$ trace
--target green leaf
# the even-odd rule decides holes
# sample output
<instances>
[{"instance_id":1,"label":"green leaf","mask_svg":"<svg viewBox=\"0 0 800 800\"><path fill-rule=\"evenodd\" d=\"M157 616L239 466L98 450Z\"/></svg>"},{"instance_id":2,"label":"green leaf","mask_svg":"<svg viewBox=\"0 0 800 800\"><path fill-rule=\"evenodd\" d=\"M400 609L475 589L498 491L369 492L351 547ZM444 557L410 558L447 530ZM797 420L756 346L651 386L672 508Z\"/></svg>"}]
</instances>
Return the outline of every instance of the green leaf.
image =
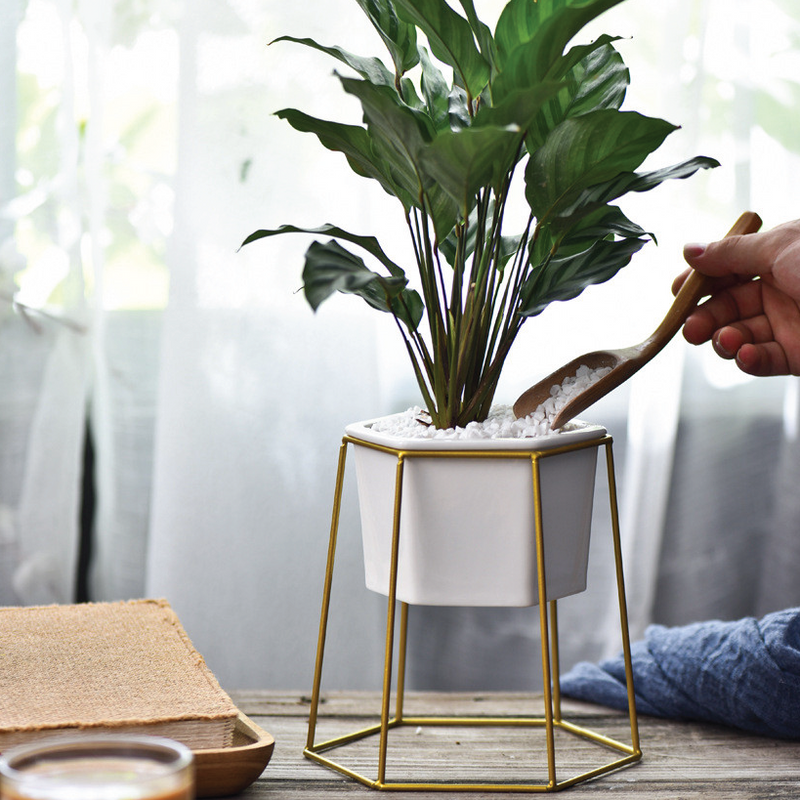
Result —
<instances>
[{"instance_id":1,"label":"green leaf","mask_svg":"<svg viewBox=\"0 0 800 800\"><path fill-rule=\"evenodd\" d=\"M316 235L327 235L345 240L358 245L382 263L393 277L406 279L404 271L386 255L376 238L371 236L364 236L351 233L337 226L326 224L322 226L311 228L299 227L292 225L284 225L276 229L263 229L250 234L242 243L242 247L253 242L264 238L291 233L298 233Z\"/></svg>"},{"instance_id":2,"label":"green leaf","mask_svg":"<svg viewBox=\"0 0 800 800\"><path fill-rule=\"evenodd\" d=\"M621 56L610 43L606 43L597 48L593 47L570 71L570 79L574 90L571 95L569 104L562 110L563 117L572 117L600 109L618 109L622 106L630 80L630 73Z\"/></svg>"},{"instance_id":3,"label":"green leaf","mask_svg":"<svg viewBox=\"0 0 800 800\"><path fill-rule=\"evenodd\" d=\"M443 132L429 145L421 151L422 162L428 175L457 201L467 215L474 204L477 192L484 186L498 186L513 162L520 143L520 134L517 128L474 127L458 131Z\"/></svg>"},{"instance_id":4,"label":"green leaf","mask_svg":"<svg viewBox=\"0 0 800 800\"><path fill-rule=\"evenodd\" d=\"M298 38L290 36L283 36L274 40L271 44L283 41L290 41L325 53L348 65L363 78L375 84L394 86L394 76L378 58L357 56L337 46L324 46L309 38Z\"/></svg>"},{"instance_id":5,"label":"green leaf","mask_svg":"<svg viewBox=\"0 0 800 800\"><path fill-rule=\"evenodd\" d=\"M593 49L569 70L560 84L560 91L544 105L531 128L527 142L529 151L534 152L543 144L552 129L564 120L600 109L619 109L624 99L629 81L629 72L621 57L609 43Z\"/></svg>"},{"instance_id":6,"label":"green leaf","mask_svg":"<svg viewBox=\"0 0 800 800\"><path fill-rule=\"evenodd\" d=\"M558 253L559 257L576 254L583 251L594 242L612 236L618 236L631 239L648 237L655 242L656 238L654 234L646 231L638 225L627 218L617 206L601 206L577 220L572 220L570 224L559 226L560 219L554 220L553 229L559 234Z\"/></svg>"},{"instance_id":7,"label":"green leaf","mask_svg":"<svg viewBox=\"0 0 800 800\"><path fill-rule=\"evenodd\" d=\"M439 249L447 262L451 267L455 267L456 256L458 249L460 238L466 235L466 239L463 244L463 252L462 261L465 261L474 251L477 239L477 232L478 228L477 219L477 209L472 209L468 218L468 222L465 228L463 223L453 229L447 237L439 244ZM494 206L493 201L490 201L492 210Z\"/></svg>"},{"instance_id":8,"label":"green leaf","mask_svg":"<svg viewBox=\"0 0 800 800\"><path fill-rule=\"evenodd\" d=\"M421 86L429 116L433 121L436 130L446 130L450 129L449 112L449 101L450 87L441 72L431 60L426 48L420 48L419 53L422 70Z\"/></svg>"},{"instance_id":9,"label":"green leaf","mask_svg":"<svg viewBox=\"0 0 800 800\"><path fill-rule=\"evenodd\" d=\"M358 98L361 103L365 119L373 135L373 140L379 137L383 141L402 159L411 166L416 166L419 151L424 144L432 140L436 133L433 123L428 116L405 105L394 90L387 86L375 85L367 81L338 76L346 93Z\"/></svg>"},{"instance_id":10,"label":"green leaf","mask_svg":"<svg viewBox=\"0 0 800 800\"><path fill-rule=\"evenodd\" d=\"M393 314L410 327L415 330L422 317L423 305L418 293L405 290L406 282L405 276L385 277L368 269L362 259L349 252L335 241L324 243L315 241L308 248L303 272L304 294L310 306L316 311L323 302L336 292L358 295L375 309Z\"/></svg>"},{"instance_id":11,"label":"green leaf","mask_svg":"<svg viewBox=\"0 0 800 800\"><path fill-rule=\"evenodd\" d=\"M428 115L405 106L396 93L388 87L372 85L368 82L339 76L345 91L360 99L374 149L389 163L392 177L411 195L415 192L418 199L414 202L414 207L423 207L433 221L437 239L442 240L452 229L458 217L459 209L456 203L435 181L422 166L420 152L436 135L436 128Z\"/></svg>"},{"instance_id":12,"label":"green leaf","mask_svg":"<svg viewBox=\"0 0 800 800\"><path fill-rule=\"evenodd\" d=\"M503 69L494 80L492 87L493 104L498 104L515 91L549 81L569 81L572 71L595 51L607 46L618 38L602 35L592 43L573 47L566 55L560 56L551 64L546 72L542 73L538 60L537 41L532 41L517 49L509 58Z\"/></svg>"},{"instance_id":13,"label":"green leaf","mask_svg":"<svg viewBox=\"0 0 800 800\"><path fill-rule=\"evenodd\" d=\"M458 204L453 197L432 179L426 181L427 186L424 191L425 209L433 224L436 241L439 242L446 238L453 229L460 218L459 208Z\"/></svg>"},{"instance_id":14,"label":"green leaf","mask_svg":"<svg viewBox=\"0 0 800 800\"><path fill-rule=\"evenodd\" d=\"M451 90L448 99L448 105L450 125L453 129L457 130L469 127L474 123L468 105L468 99L465 91L462 87L455 85Z\"/></svg>"},{"instance_id":15,"label":"green leaf","mask_svg":"<svg viewBox=\"0 0 800 800\"><path fill-rule=\"evenodd\" d=\"M400 293L407 283L405 276L385 277L367 268L363 260L349 252L334 240L325 243L313 242L307 250L305 266L303 272L304 292L309 305L316 311L324 300L336 292L356 294L362 297L373 307L385 311L389 310L388 299Z\"/></svg>"},{"instance_id":16,"label":"green leaf","mask_svg":"<svg viewBox=\"0 0 800 800\"><path fill-rule=\"evenodd\" d=\"M414 82L408 78L402 78L399 82L400 96L404 103L412 109L427 113L424 101L418 95Z\"/></svg>"},{"instance_id":17,"label":"green leaf","mask_svg":"<svg viewBox=\"0 0 800 800\"><path fill-rule=\"evenodd\" d=\"M535 66L535 73L540 80L545 77L564 51L565 47L583 27L606 10L618 4L624 0L535 0L510 0L503 10L496 26L495 37L501 69L505 69L505 62L514 51L531 42L535 45L529 50Z\"/></svg>"},{"instance_id":18,"label":"green leaf","mask_svg":"<svg viewBox=\"0 0 800 800\"><path fill-rule=\"evenodd\" d=\"M318 234L334 236L358 245L384 265L390 274L388 278L369 270L361 259L351 254L335 242L324 244L315 241L307 252L304 273L304 292L309 303L314 310L335 291L360 295L375 308L392 313L412 330L416 330L424 311L424 304L416 290L406 289L407 279L403 270L386 255L375 237L353 234L337 226L327 224L313 228L303 228L286 224L276 229L262 229L251 234L243 241L242 246L264 238L290 233Z\"/></svg>"},{"instance_id":19,"label":"green leaf","mask_svg":"<svg viewBox=\"0 0 800 800\"><path fill-rule=\"evenodd\" d=\"M607 181L588 187L576 200L573 204L562 211L562 217L571 217L586 209L590 210L598 204L604 204L622 196L630 191L639 192L649 191L668 179L684 179L694 174L700 169L717 168L720 162L710 157L698 156L675 165L646 173L622 173Z\"/></svg>"},{"instance_id":20,"label":"green leaf","mask_svg":"<svg viewBox=\"0 0 800 800\"><path fill-rule=\"evenodd\" d=\"M530 159L526 173L526 197L531 208L539 220L558 214L575 202L588 187L614 178L621 172L632 171L677 128L664 120L644 116L634 112L620 112L609 108L563 121L551 132L545 143Z\"/></svg>"},{"instance_id":21,"label":"green leaf","mask_svg":"<svg viewBox=\"0 0 800 800\"><path fill-rule=\"evenodd\" d=\"M401 75L414 67L418 62L417 38L415 27L399 19L390 0L355 0L366 14L376 29L386 45L394 64L397 75Z\"/></svg>"},{"instance_id":22,"label":"green leaf","mask_svg":"<svg viewBox=\"0 0 800 800\"><path fill-rule=\"evenodd\" d=\"M582 252L564 257L555 257L533 269L523 285L520 295L519 313L524 317L534 316L542 312L551 302L569 300L579 295L587 286L607 281L630 262L633 255L644 246L647 240L636 238L627 238L617 241L601 240Z\"/></svg>"},{"instance_id":23,"label":"green leaf","mask_svg":"<svg viewBox=\"0 0 800 800\"><path fill-rule=\"evenodd\" d=\"M406 288L398 295L391 298L389 303L391 312L412 331L416 331L422 319L425 308L422 298L416 290Z\"/></svg>"},{"instance_id":24,"label":"green leaf","mask_svg":"<svg viewBox=\"0 0 800 800\"><path fill-rule=\"evenodd\" d=\"M433 54L440 60L454 69L456 75L471 97L476 98L488 83L490 75L489 64L476 47L475 40L469 22L457 13L443 0L394 0L398 15L424 32L429 42Z\"/></svg>"},{"instance_id":25,"label":"green leaf","mask_svg":"<svg viewBox=\"0 0 800 800\"><path fill-rule=\"evenodd\" d=\"M474 128L488 125L498 127L515 126L524 134L539 114L546 103L559 93L566 84L559 82L550 81L534 84L528 87L516 90L495 105L482 105L476 115L473 124Z\"/></svg>"},{"instance_id":26,"label":"green leaf","mask_svg":"<svg viewBox=\"0 0 800 800\"><path fill-rule=\"evenodd\" d=\"M478 44L481 53L488 63L492 66L496 64L496 48L491 31L486 24L481 21L478 16L474 6L473 0L459 0Z\"/></svg>"},{"instance_id":27,"label":"green leaf","mask_svg":"<svg viewBox=\"0 0 800 800\"><path fill-rule=\"evenodd\" d=\"M425 143L433 139L435 132L434 124L427 115L405 105L394 90L385 86L376 86L368 82L339 76L345 92L354 95L360 100L373 149L388 165L392 181L402 188L405 196L413 199L412 206L421 207L420 193L424 186L424 179L419 162L419 151Z\"/></svg>"},{"instance_id":28,"label":"green leaf","mask_svg":"<svg viewBox=\"0 0 800 800\"><path fill-rule=\"evenodd\" d=\"M418 203L415 192L416 186L412 183L411 187L398 181L387 163L375 150L371 139L367 130L359 126L346 125L341 123L317 119L295 109L284 109L275 114L280 118L286 120L298 131L314 133L326 149L343 153L353 171L360 176L372 178L378 181L387 193L400 199L406 209L410 208Z\"/></svg>"}]
</instances>

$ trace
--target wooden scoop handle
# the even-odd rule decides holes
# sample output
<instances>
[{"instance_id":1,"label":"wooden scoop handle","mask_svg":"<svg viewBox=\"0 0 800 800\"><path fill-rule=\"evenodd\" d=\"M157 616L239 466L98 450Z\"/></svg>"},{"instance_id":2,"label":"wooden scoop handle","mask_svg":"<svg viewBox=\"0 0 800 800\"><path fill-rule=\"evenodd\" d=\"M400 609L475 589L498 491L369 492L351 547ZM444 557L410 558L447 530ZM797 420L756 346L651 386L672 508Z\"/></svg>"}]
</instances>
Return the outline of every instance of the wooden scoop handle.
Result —
<instances>
[{"instance_id":1,"label":"wooden scoop handle","mask_svg":"<svg viewBox=\"0 0 800 800\"><path fill-rule=\"evenodd\" d=\"M695 270L691 270L676 296L673 303L662 322L651 337L647 340L649 344L660 344L668 342L679 330L688 316L692 312L704 295L708 293L713 280ZM732 236L748 234L758 231L762 224L761 218L755 212L744 212L728 232L725 238Z\"/></svg>"},{"instance_id":2,"label":"wooden scoop handle","mask_svg":"<svg viewBox=\"0 0 800 800\"><path fill-rule=\"evenodd\" d=\"M516 417L524 417L531 413L550 396L551 387L562 383L565 378L575 375L579 366L585 365L592 369L611 367L610 372L571 398L556 416L552 423L553 428L558 428L628 379L662 350L678 331L702 297L710 291L713 281L697 271L691 270L682 285L666 315L654 333L646 340L632 347L614 350L598 350L575 359L530 388L520 396L513 406ZM761 225L761 219L754 212L744 212L726 236L747 234L757 231Z\"/></svg>"}]
</instances>

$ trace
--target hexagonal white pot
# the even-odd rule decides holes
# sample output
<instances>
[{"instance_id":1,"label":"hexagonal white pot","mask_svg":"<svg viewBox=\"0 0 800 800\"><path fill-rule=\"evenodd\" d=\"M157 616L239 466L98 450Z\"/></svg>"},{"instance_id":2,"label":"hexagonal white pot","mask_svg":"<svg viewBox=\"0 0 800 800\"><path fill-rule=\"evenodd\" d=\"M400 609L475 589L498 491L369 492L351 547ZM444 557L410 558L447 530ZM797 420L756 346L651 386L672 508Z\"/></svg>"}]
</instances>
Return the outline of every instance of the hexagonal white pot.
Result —
<instances>
[{"instance_id":1,"label":"hexagonal white pot","mask_svg":"<svg viewBox=\"0 0 800 800\"><path fill-rule=\"evenodd\" d=\"M469 440L401 438L372 430L375 419L347 426L346 434L354 439L409 453L404 462L396 599L415 605L486 606L529 606L538 604L535 510L531 459L523 458L413 457L414 451L496 451L503 448L519 453L551 449L604 436L607 430L600 426L577 422L572 430L532 439ZM598 447L588 447L539 459L542 502L547 600L556 599L585 590ZM389 596L397 454L375 449L355 441L354 448L367 588Z\"/></svg>"}]
</instances>

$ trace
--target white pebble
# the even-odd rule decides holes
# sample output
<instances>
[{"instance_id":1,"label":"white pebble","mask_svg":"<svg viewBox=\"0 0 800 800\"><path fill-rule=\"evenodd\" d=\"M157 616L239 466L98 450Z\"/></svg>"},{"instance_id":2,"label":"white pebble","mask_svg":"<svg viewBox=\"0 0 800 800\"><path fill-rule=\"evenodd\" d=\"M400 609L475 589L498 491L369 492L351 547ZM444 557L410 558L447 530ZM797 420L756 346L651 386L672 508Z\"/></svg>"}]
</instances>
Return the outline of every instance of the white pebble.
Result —
<instances>
[{"instance_id":1,"label":"white pebble","mask_svg":"<svg viewBox=\"0 0 800 800\"><path fill-rule=\"evenodd\" d=\"M583 390L610 372L610 367L593 370L581 365L574 377L569 377L560 385L553 385L549 398L531 414L524 418L517 419L511 406L499 405L493 407L486 421L480 423L472 422L461 428L439 429L419 421L428 415L417 406L402 413L383 418L373 423L372 430L403 438L448 439L530 438L556 433L552 428L553 419L573 395Z\"/></svg>"}]
</instances>

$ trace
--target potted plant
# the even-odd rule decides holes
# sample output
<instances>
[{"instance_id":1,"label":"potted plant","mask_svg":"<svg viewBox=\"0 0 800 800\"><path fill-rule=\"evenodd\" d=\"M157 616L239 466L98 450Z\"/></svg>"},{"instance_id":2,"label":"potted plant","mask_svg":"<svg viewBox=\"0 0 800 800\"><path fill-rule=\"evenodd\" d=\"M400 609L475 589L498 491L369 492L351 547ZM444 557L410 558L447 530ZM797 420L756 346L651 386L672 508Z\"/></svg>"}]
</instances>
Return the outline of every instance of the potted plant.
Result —
<instances>
[{"instance_id":1,"label":"potted plant","mask_svg":"<svg viewBox=\"0 0 800 800\"><path fill-rule=\"evenodd\" d=\"M253 232L243 244L290 232L321 236L306 251L303 281L305 296L313 310L336 292L356 295L394 320L414 370L430 435L484 422L490 414L504 362L523 324L554 301L575 298L586 286L611 279L651 237L614 204L623 194L650 190L669 178L685 178L718 162L701 156L656 171L636 171L677 127L665 121L622 109L630 74L608 34L586 43L571 44L587 23L623 0L508 0L493 31L479 19L473 0L458 0L460 11L443 0L356 0L386 45L390 61L355 55L339 47L286 35L275 41L292 42L327 53L358 77L336 73L342 89L361 103L364 124L322 120L290 107L276 113L296 130L314 134L325 148L342 153L355 174L377 181L398 203L398 222L408 229L413 257L410 271L389 255L375 237L329 224L314 228L285 225ZM443 547L413 544L409 527L419 515L404 488L401 539L401 573L403 553L422 548L421 562L430 563L432 548L458 554L470 549L469 519L479 516L482 521L474 541L492 540L480 549L485 574L489 556L499 551L497 524L486 530L486 514L467 511L465 520L455 522L449 511L465 506L469 492L431 487L432 475L413 477L409 465L404 481L430 491L449 540ZM590 484L588 499L543 498L548 555L562 535L554 519L563 507L575 513L563 530L589 526L595 450L566 453L564 471L578 467ZM366 447L358 465L360 493L364 479L380 472L389 483L380 500L361 499L366 550L370 550L372 518L389 520L373 528L375 538L390 530L395 467L378 465L380 452ZM525 561L516 542L508 559L497 567L501 588L489 588L477 604L526 605L536 597L510 597L502 589L515 562ZM602 427L517 442L512 448L563 445L565 435L602 436ZM385 445L374 421L347 429L353 438ZM530 461L517 483L501 476L499 484L514 483L516 495L530 495ZM453 602L449 593L428 595L409 588L410 602ZM531 498L521 524L502 523L531 538ZM401 439L395 447L444 447L443 439L429 438L413 444ZM511 232L506 221L520 205L527 220ZM479 508L496 492L480 477ZM468 465L495 476L503 472L495 462ZM564 484L566 471L546 480L556 489ZM436 525L418 519L428 541ZM385 546L378 560L385 575L387 554ZM462 472L455 482L471 483ZM380 590L384 576L371 581ZM474 450L475 441L459 445ZM584 552L585 543L569 547ZM456 590L456 602L466 602Z\"/></svg>"}]
</instances>

